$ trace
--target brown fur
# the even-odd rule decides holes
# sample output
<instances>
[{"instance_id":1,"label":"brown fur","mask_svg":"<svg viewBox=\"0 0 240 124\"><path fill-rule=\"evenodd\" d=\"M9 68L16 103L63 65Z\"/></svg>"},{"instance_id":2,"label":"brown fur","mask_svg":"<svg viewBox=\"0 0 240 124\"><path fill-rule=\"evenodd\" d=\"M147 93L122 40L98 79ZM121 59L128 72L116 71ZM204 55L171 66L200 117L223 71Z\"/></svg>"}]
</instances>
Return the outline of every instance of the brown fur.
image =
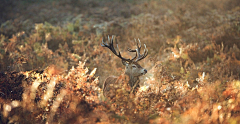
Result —
<instances>
[{"instance_id":1,"label":"brown fur","mask_svg":"<svg viewBox=\"0 0 240 124\"><path fill-rule=\"evenodd\" d=\"M115 76L111 76L107 78L106 79L103 84L103 94L104 96L113 97L110 95L114 95L112 94L108 94L111 88L116 82L116 80L119 78Z\"/></svg>"}]
</instances>

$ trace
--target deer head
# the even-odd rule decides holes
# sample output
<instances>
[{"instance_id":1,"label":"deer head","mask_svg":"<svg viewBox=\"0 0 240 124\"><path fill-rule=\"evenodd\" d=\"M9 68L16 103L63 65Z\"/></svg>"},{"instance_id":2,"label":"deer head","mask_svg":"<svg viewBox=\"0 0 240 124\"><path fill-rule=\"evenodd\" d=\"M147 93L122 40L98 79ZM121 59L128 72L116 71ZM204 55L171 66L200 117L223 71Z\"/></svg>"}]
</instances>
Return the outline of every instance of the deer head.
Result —
<instances>
[{"instance_id":1,"label":"deer head","mask_svg":"<svg viewBox=\"0 0 240 124\"><path fill-rule=\"evenodd\" d=\"M138 38L138 43L135 38L135 40L137 48L135 49L128 49L129 52L135 52L136 54L132 59L128 59L123 57L122 56L120 52L117 43L117 52L115 49L113 45L113 40L114 36L113 34L111 40L108 35L108 42L110 43L105 43L102 38L102 42L101 46L109 48L115 55L121 59L123 64L125 67L125 74L129 76L130 80L129 81L130 86L133 87L138 85L139 81L139 77L147 73L147 70L142 67L138 64L139 61L143 59L148 55L148 51L145 44L144 45L145 49L143 54L140 54L141 47L141 43L139 39Z\"/></svg>"}]
</instances>

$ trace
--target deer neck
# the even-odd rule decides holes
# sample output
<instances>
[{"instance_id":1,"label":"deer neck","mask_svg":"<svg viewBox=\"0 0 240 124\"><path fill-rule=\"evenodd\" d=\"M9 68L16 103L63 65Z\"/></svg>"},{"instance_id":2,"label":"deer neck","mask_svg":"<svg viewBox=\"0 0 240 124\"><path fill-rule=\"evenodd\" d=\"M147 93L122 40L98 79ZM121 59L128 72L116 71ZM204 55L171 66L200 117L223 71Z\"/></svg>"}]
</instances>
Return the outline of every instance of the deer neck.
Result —
<instances>
[{"instance_id":1,"label":"deer neck","mask_svg":"<svg viewBox=\"0 0 240 124\"><path fill-rule=\"evenodd\" d=\"M139 77L136 77L129 75L128 74L129 78L129 82L128 82L131 87L133 87L135 84L139 79Z\"/></svg>"}]
</instances>

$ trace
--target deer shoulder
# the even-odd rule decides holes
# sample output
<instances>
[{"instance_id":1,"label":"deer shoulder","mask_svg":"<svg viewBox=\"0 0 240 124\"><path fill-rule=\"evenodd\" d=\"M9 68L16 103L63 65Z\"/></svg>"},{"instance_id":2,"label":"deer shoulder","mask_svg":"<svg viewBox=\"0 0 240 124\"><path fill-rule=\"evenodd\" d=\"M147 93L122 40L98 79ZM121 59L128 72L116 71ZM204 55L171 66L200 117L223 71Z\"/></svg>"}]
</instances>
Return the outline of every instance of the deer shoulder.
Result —
<instances>
[{"instance_id":1,"label":"deer shoulder","mask_svg":"<svg viewBox=\"0 0 240 124\"><path fill-rule=\"evenodd\" d=\"M114 76L110 76L108 77L107 77L103 84L103 88L102 86L103 91L103 95L106 96L107 96L106 92L107 94L110 90L112 86L113 87L116 82L116 81L118 77Z\"/></svg>"},{"instance_id":2,"label":"deer shoulder","mask_svg":"<svg viewBox=\"0 0 240 124\"><path fill-rule=\"evenodd\" d=\"M141 47L141 43L139 39L138 38L138 42L135 40L137 48L135 49L128 49L129 52L134 52L137 54L131 59L123 58L118 48L118 44L117 47L117 51L114 47L113 42L114 36L110 39L108 35L108 43L104 42L104 40L102 40L102 42L101 46L106 47L114 54L123 61L122 62L122 63L125 67L125 76L126 74L129 78L128 84L131 86L132 91L137 87L139 86L139 81L140 83L139 77L147 73L147 70L138 64L139 61L143 59L148 55L148 51L145 44L144 45L144 50L143 54L140 54ZM112 86L116 85L116 83L120 83L117 81L118 77L112 76L111 76L107 78L103 84L103 94L106 96L111 89Z\"/></svg>"}]
</instances>

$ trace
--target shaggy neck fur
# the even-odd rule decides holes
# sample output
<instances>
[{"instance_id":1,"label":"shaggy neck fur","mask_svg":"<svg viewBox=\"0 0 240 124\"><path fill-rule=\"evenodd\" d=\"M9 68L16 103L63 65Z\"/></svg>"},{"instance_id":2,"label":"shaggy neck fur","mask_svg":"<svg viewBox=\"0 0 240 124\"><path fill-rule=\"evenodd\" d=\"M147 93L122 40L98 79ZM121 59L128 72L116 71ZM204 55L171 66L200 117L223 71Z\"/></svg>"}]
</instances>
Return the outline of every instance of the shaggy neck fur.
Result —
<instances>
[{"instance_id":1,"label":"shaggy neck fur","mask_svg":"<svg viewBox=\"0 0 240 124\"><path fill-rule=\"evenodd\" d=\"M135 83L137 83L138 83L139 79L139 77L136 77L128 75L129 77L129 82L128 82L131 87L134 87L135 84L137 85L139 85Z\"/></svg>"}]
</instances>

